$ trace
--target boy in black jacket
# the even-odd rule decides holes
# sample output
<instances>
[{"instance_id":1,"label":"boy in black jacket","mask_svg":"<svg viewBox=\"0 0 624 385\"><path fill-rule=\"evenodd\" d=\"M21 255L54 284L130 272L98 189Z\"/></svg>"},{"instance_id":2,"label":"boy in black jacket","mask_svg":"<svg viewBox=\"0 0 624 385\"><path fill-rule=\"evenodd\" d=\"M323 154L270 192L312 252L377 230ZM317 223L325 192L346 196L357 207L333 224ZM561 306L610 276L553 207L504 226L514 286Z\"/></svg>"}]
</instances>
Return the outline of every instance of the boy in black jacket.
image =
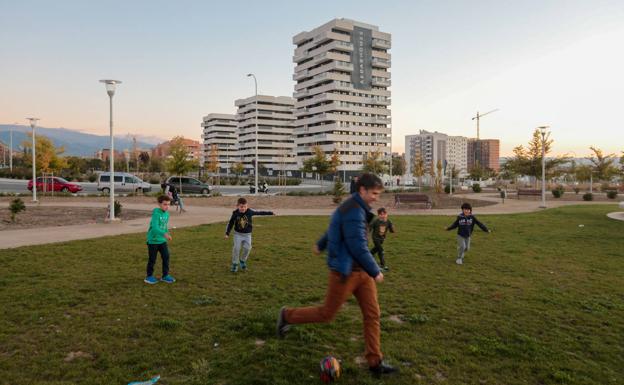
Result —
<instances>
[{"instance_id":1,"label":"boy in black jacket","mask_svg":"<svg viewBox=\"0 0 624 385\"><path fill-rule=\"evenodd\" d=\"M472 215L472 206L468 203L463 203L461 207L462 211L453 224L446 228L447 231L458 227L457 237L458 247L458 255L456 261L457 265L462 265L465 252L469 250L470 246L471 236L475 224L479 226L484 232L490 233L491 231L482 223L478 221L476 217Z\"/></svg>"},{"instance_id":2,"label":"boy in black jacket","mask_svg":"<svg viewBox=\"0 0 624 385\"><path fill-rule=\"evenodd\" d=\"M393 223L388 218L388 214L386 209L382 207L377 210L378 215L369 225L371 230L374 247L371 251L372 255L378 254L380 263L380 267L386 271L390 270L389 269L385 261L385 254L383 246L386 236L388 232L395 233Z\"/></svg>"},{"instance_id":3,"label":"boy in black jacket","mask_svg":"<svg viewBox=\"0 0 624 385\"><path fill-rule=\"evenodd\" d=\"M251 249L252 217L258 215L276 215L270 211L256 211L248 208L247 200L241 196L237 203L237 209L233 211L232 215L228 223L225 234L225 239L228 239L230 233L233 227L234 231L231 272L237 272L240 259L240 267L244 272L247 268L246 263ZM241 257L241 248L244 254Z\"/></svg>"}]
</instances>

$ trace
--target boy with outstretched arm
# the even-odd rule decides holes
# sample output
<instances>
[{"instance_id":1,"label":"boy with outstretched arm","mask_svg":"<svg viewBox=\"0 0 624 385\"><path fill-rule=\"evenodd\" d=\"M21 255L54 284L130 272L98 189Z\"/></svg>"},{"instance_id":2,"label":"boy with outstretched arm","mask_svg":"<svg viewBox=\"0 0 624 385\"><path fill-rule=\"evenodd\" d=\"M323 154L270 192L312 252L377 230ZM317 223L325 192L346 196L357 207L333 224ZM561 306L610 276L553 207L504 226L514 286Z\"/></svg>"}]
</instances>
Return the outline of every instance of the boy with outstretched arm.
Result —
<instances>
[{"instance_id":1,"label":"boy with outstretched arm","mask_svg":"<svg viewBox=\"0 0 624 385\"><path fill-rule=\"evenodd\" d=\"M395 233L393 223L388 218L388 214L386 209L382 207L377 210L378 215L370 224L374 247L371 251L372 255L378 254L380 263L380 267L387 271L389 270L385 260L385 254L383 246L386 236L388 232Z\"/></svg>"},{"instance_id":2,"label":"boy with outstretched arm","mask_svg":"<svg viewBox=\"0 0 624 385\"><path fill-rule=\"evenodd\" d=\"M490 233L491 231L472 214L472 206L468 203L463 203L461 207L462 211L453 224L446 228L447 231L457 228L458 255L456 261L457 265L462 265L465 253L470 249L471 236L475 224L479 226L484 232Z\"/></svg>"},{"instance_id":3,"label":"boy with outstretched arm","mask_svg":"<svg viewBox=\"0 0 624 385\"><path fill-rule=\"evenodd\" d=\"M147 235L148 257L146 276L144 282L148 284L155 284L159 281L153 276L154 268L158 253L160 253L162 261L162 282L171 283L175 283L175 278L169 274L169 262L170 256L167 242L173 240L168 230L169 211L171 200L170 196L162 195L157 198L158 203L158 207L153 210L151 219Z\"/></svg>"},{"instance_id":4,"label":"boy with outstretched arm","mask_svg":"<svg viewBox=\"0 0 624 385\"><path fill-rule=\"evenodd\" d=\"M240 264L240 269L244 272L247 268L247 261L251 249L252 241L252 220L253 216L276 215L271 211L258 211L248 208L248 204L246 199L242 197L237 200L237 207L233 212L226 229L225 236L227 240L233 227L234 231L231 272L237 272Z\"/></svg>"}]
</instances>

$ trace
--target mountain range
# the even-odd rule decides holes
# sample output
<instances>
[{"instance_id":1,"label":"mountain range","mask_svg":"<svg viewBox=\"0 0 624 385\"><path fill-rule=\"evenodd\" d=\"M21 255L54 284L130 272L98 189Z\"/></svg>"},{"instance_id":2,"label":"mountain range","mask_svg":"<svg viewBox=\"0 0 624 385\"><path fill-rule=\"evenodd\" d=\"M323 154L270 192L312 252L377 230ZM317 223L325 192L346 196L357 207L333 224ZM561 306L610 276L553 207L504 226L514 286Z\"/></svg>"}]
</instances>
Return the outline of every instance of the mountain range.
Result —
<instances>
[{"instance_id":1,"label":"mountain range","mask_svg":"<svg viewBox=\"0 0 624 385\"><path fill-rule=\"evenodd\" d=\"M63 155L87 157L93 157L95 153L103 148L109 148L110 142L110 136L97 135L64 128L58 128L36 127L36 135L42 135L48 138L58 147L62 146L66 149ZM30 140L27 135L31 130L30 126L14 125L0 125L0 141L8 145L10 138L10 129L13 128L13 147L14 151L18 151L22 146L23 141ZM140 149L151 149L157 144L165 141L165 139L154 137L135 135L137 139L137 147ZM115 150L132 149L133 145L132 137L128 135L115 135Z\"/></svg>"}]
</instances>

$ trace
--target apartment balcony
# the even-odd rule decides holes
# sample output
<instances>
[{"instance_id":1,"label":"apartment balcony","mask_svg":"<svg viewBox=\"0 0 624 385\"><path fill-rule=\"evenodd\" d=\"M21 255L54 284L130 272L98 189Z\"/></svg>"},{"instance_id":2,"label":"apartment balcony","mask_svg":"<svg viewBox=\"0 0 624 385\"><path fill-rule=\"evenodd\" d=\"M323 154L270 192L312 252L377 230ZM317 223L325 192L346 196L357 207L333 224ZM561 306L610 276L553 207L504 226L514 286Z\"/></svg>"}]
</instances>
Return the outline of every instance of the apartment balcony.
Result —
<instances>
[{"instance_id":1,"label":"apartment balcony","mask_svg":"<svg viewBox=\"0 0 624 385\"><path fill-rule=\"evenodd\" d=\"M375 48L386 49L390 49L391 47L391 42L387 40L376 38L375 37L372 41L372 46Z\"/></svg>"},{"instance_id":2,"label":"apartment balcony","mask_svg":"<svg viewBox=\"0 0 624 385\"><path fill-rule=\"evenodd\" d=\"M372 81L372 85L375 86L387 87L391 86L391 81L387 79L381 78L373 78Z\"/></svg>"},{"instance_id":3,"label":"apartment balcony","mask_svg":"<svg viewBox=\"0 0 624 385\"><path fill-rule=\"evenodd\" d=\"M391 62L390 60L376 57L373 57L372 60L372 65L375 67L386 68L390 68L391 66Z\"/></svg>"}]
</instances>

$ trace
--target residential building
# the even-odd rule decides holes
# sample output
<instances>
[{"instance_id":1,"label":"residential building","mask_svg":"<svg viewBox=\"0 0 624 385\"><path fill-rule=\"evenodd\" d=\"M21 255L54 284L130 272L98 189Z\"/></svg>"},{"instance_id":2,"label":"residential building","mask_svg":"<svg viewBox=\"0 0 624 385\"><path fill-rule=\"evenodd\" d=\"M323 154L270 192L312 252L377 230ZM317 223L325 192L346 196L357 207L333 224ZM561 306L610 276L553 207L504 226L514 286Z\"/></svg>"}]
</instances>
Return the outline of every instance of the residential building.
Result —
<instances>
[{"instance_id":1,"label":"residential building","mask_svg":"<svg viewBox=\"0 0 624 385\"><path fill-rule=\"evenodd\" d=\"M432 132L421 130L419 134L405 136L405 158L407 165L407 175L412 175L413 166L415 159L419 156L423 159L426 171L430 170L431 166L436 167L438 160L443 164L447 157L447 145L448 135L436 131Z\"/></svg>"},{"instance_id":2,"label":"residential building","mask_svg":"<svg viewBox=\"0 0 624 385\"><path fill-rule=\"evenodd\" d=\"M468 138L461 136L447 136L446 159L448 163L448 167L454 166L457 171L459 177L465 177L468 172L467 154L468 148Z\"/></svg>"},{"instance_id":3,"label":"residential building","mask_svg":"<svg viewBox=\"0 0 624 385\"><path fill-rule=\"evenodd\" d=\"M482 167L498 171L500 170L499 156L500 154L500 141L497 139L477 139L471 138L468 142L468 170L470 170L478 164Z\"/></svg>"},{"instance_id":4,"label":"residential building","mask_svg":"<svg viewBox=\"0 0 624 385\"><path fill-rule=\"evenodd\" d=\"M203 141L203 156L206 162L210 162L212 152L216 151L220 172L228 173L231 167L231 165L239 161L238 154L238 133L236 116L232 114L211 113L203 117L203 121L201 125L203 129L202 137Z\"/></svg>"},{"instance_id":5,"label":"residential building","mask_svg":"<svg viewBox=\"0 0 624 385\"><path fill-rule=\"evenodd\" d=\"M304 160L312 155L314 146L319 146L328 157L336 150L339 154L342 164L338 167L345 175L354 175L361 172L365 155L378 150L387 158L390 153L391 134L390 101L390 63L391 34L379 31L379 27L347 19L334 19L312 30L299 33L292 38L295 47L293 59L295 65L293 78L296 82L293 93L296 120L294 126L297 161L300 167Z\"/></svg>"},{"instance_id":6,"label":"residential building","mask_svg":"<svg viewBox=\"0 0 624 385\"><path fill-rule=\"evenodd\" d=\"M196 160L200 161L202 157L202 144L198 141L190 139L185 138L181 138L182 142L185 146L189 153L188 158L190 160ZM159 144L152 149L152 157L162 158L166 158L170 156L170 148L172 144L173 139Z\"/></svg>"},{"instance_id":7,"label":"residential building","mask_svg":"<svg viewBox=\"0 0 624 385\"><path fill-rule=\"evenodd\" d=\"M95 152L95 158L108 162L110 158L110 149L108 148L104 148ZM123 152L115 149L114 154L114 159L124 159L125 161L125 157Z\"/></svg>"},{"instance_id":8,"label":"residential building","mask_svg":"<svg viewBox=\"0 0 624 385\"><path fill-rule=\"evenodd\" d=\"M259 95L234 101L238 111L236 115L238 138L238 154L245 167L246 173L251 174L255 173L256 143L256 124L258 131L258 162L259 174L263 174L275 176L280 175L291 176L299 169L295 155L295 143L293 133L294 114L293 116L294 99L286 96L277 96Z\"/></svg>"}]
</instances>

